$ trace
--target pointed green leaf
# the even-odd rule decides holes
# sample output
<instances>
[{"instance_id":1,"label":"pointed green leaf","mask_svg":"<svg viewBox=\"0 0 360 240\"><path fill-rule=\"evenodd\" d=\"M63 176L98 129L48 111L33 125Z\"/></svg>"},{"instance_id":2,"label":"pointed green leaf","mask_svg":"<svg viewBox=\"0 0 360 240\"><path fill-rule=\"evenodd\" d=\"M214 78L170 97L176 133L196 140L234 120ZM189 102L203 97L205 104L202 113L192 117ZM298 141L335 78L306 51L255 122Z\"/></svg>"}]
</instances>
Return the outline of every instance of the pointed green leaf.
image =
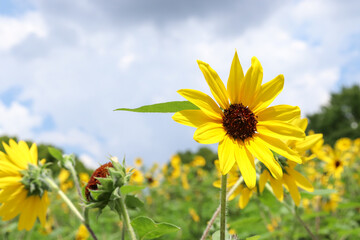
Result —
<instances>
[{"instance_id":1,"label":"pointed green leaf","mask_svg":"<svg viewBox=\"0 0 360 240\"><path fill-rule=\"evenodd\" d=\"M173 101L171 102L159 103L157 104L147 105L137 108L132 109L128 108L120 108L113 110L116 111L129 111L133 112L150 113L172 113L184 110L199 110L199 108L195 105L188 101Z\"/></svg>"},{"instance_id":2,"label":"pointed green leaf","mask_svg":"<svg viewBox=\"0 0 360 240\"><path fill-rule=\"evenodd\" d=\"M141 208L144 204L140 199L133 195L126 195L125 202L126 206L131 209Z\"/></svg>"},{"instance_id":3,"label":"pointed green leaf","mask_svg":"<svg viewBox=\"0 0 360 240\"><path fill-rule=\"evenodd\" d=\"M121 187L120 190L121 194L125 195L126 194L137 191L141 190L145 188L145 186L135 186L129 185L125 185Z\"/></svg>"},{"instance_id":4,"label":"pointed green leaf","mask_svg":"<svg viewBox=\"0 0 360 240\"><path fill-rule=\"evenodd\" d=\"M140 238L140 240L147 239L154 239L166 234L178 231L180 228L172 224L163 222L164 223L156 223L151 219L147 217L136 217L131 223L131 224L137 233Z\"/></svg>"},{"instance_id":5,"label":"pointed green leaf","mask_svg":"<svg viewBox=\"0 0 360 240\"><path fill-rule=\"evenodd\" d=\"M48 147L48 150L51 155L55 158L60 161L63 159L63 155L62 155L61 151L60 151L57 149L52 147Z\"/></svg>"}]
</instances>

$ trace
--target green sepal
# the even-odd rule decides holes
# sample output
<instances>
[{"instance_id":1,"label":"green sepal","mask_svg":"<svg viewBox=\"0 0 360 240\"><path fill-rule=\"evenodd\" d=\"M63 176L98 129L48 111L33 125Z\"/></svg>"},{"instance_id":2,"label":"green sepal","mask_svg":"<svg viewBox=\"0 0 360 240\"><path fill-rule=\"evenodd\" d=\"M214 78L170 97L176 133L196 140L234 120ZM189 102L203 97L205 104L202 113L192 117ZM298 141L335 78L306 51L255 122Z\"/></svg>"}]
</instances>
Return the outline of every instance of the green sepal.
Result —
<instances>
[{"instance_id":1,"label":"green sepal","mask_svg":"<svg viewBox=\"0 0 360 240\"><path fill-rule=\"evenodd\" d=\"M184 110L200 110L197 106L192 103L188 101L174 101L170 102L160 103L149 105L145 105L141 107L130 109L132 108L120 108L113 110L116 111L127 111L143 113L172 113Z\"/></svg>"},{"instance_id":2,"label":"green sepal","mask_svg":"<svg viewBox=\"0 0 360 240\"><path fill-rule=\"evenodd\" d=\"M137 233L140 239L140 240L147 239L153 239L158 238L166 234L178 231L181 229L177 226L169 223L161 222L163 223L156 223L150 218L142 216L140 216L131 221L131 224Z\"/></svg>"}]
</instances>

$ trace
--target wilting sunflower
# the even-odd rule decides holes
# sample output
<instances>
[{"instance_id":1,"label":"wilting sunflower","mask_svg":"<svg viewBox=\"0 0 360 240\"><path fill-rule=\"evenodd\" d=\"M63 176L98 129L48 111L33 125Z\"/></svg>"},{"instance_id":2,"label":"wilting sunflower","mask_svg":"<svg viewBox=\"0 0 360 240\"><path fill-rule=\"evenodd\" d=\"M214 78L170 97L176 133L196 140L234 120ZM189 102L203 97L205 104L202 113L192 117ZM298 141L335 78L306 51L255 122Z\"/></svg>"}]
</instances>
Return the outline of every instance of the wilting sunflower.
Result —
<instances>
[{"instance_id":1,"label":"wilting sunflower","mask_svg":"<svg viewBox=\"0 0 360 240\"><path fill-rule=\"evenodd\" d=\"M12 219L19 215L18 229L20 230L24 229L29 230L34 226L37 216L44 227L46 223L46 213L49 203L47 189L49 188L41 181L37 177L42 175L41 169L38 165L38 156L37 147L35 143L29 148L27 144L23 141L17 143L13 140L10 140L9 145L3 143L6 154L0 151L0 215L4 221Z\"/></svg>"},{"instance_id":2,"label":"wilting sunflower","mask_svg":"<svg viewBox=\"0 0 360 240\"><path fill-rule=\"evenodd\" d=\"M223 175L227 174L235 163L237 163L247 186L252 189L256 183L256 174L254 162L254 156L263 162L275 177L280 179L282 175L282 170L279 164L274 158L271 150L289 159L298 163L302 162L297 153L288 148L282 140L290 139L299 140L305 137L303 130L289 123L293 119L300 116L300 108L287 105L280 105L268 107L283 88L284 80L283 74L278 76L272 80L262 85L263 71L261 64L256 57L252 57L251 66L245 76L239 61L237 53L235 52L226 89L218 74L206 63L198 61L199 66L217 103L208 95L199 91L190 89L183 89L178 91L179 94L197 106L201 110L184 110L174 114L173 119L179 123L197 128L194 134L194 138L198 143L209 144L219 143L218 150L221 171Z\"/></svg>"}]
</instances>

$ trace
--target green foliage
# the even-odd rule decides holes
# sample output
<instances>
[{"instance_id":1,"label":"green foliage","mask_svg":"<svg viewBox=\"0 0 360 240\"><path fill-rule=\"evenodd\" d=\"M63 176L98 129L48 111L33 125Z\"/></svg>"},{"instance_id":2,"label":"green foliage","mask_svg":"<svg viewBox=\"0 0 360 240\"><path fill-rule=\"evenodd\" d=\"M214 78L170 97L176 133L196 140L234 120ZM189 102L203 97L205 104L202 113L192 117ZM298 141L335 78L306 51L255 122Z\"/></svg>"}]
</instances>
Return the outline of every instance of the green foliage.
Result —
<instances>
[{"instance_id":1,"label":"green foliage","mask_svg":"<svg viewBox=\"0 0 360 240\"><path fill-rule=\"evenodd\" d=\"M347 137L353 139L360 137L360 85L355 85L351 87L343 87L339 93L332 93L329 104L321 108L320 112L314 114L308 115L309 122L308 129L314 130L317 133L323 133L325 142L332 145L334 144L336 140L342 137Z\"/></svg>"},{"instance_id":2,"label":"green foliage","mask_svg":"<svg viewBox=\"0 0 360 240\"><path fill-rule=\"evenodd\" d=\"M172 224L163 222L161 223L156 223L151 219L147 217L141 217L143 216L135 218L131 223L131 224L137 233L140 238L140 240L147 239L153 239L158 238L166 234L178 231L180 228Z\"/></svg>"},{"instance_id":3,"label":"green foliage","mask_svg":"<svg viewBox=\"0 0 360 240\"><path fill-rule=\"evenodd\" d=\"M172 113L184 110L198 110L199 108L190 102L188 101L174 101L170 102L162 103L147 105L137 108L132 109L128 108L120 108L113 110L116 111L127 111L145 113Z\"/></svg>"},{"instance_id":4,"label":"green foliage","mask_svg":"<svg viewBox=\"0 0 360 240\"><path fill-rule=\"evenodd\" d=\"M144 186L130 185L125 185L121 187L120 190L121 194L125 195L126 194L133 193L131 192L139 191L145 188Z\"/></svg>"}]
</instances>

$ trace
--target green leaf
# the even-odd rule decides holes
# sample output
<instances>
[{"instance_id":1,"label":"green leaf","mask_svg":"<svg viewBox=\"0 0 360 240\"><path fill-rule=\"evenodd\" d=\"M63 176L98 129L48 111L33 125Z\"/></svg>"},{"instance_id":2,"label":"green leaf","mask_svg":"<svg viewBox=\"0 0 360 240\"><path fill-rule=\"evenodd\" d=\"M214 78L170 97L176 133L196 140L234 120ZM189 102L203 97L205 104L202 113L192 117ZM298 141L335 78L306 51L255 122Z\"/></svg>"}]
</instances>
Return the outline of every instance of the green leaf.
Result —
<instances>
[{"instance_id":1,"label":"green leaf","mask_svg":"<svg viewBox=\"0 0 360 240\"><path fill-rule=\"evenodd\" d=\"M147 217L140 216L132 220L131 224L137 233L140 238L140 240L147 239L154 239L166 234L178 231L180 228L172 224L163 222L164 223L156 223L151 219Z\"/></svg>"},{"instance_id":2,"label":"green leaf","mask_svg":"<svg viewBox=\"0 0 360 240\"><path fill-rule=\"evenodd\" d=\"M126 206L131 209L141 208L144 204L140 199L133 195L126 195L125 202Z\"/></svg>"},{"instance_id":3,"label":"green leaf","mask_svg":"<svg viewBox=\"0 0 360 240\"><path fill-rule=\"evenodd\" d=\"M333 193L334 193L338 192L334 189L316 189L312 192L301 192L302 197L306 197L311 198L311 197L319 195L320 196L324 196L329 195Z\"/></svg>"},{"instance_id":4,"label":"green leaf","mask_svg":"<svg viewBox=\"0 0 360 240\"><path fill-rule=\"evenodd\" d=\"M173 101L171 102L159 103L157 104L147 105L137 108L132 109L128 108L120 108L113 110L116 111L129 111L133 112L150 113L172 113L184 110L199 110L199 108L195 105L188 101Z\"/></svg>"},{"instance_id":5,"label":"green leaf","mask_svg":"<svg viewBox=\"0 0 360 240\"><path fill-rule=\"evenodd\" d=\"M60 150L57 149L52 147L48 147L48 150L51 155L55 158L60 161L63 159L63 156Z\"/></svg>"},{"instance_id":6,"label":"green leaf","mask_svg":"<svg viewBox=\"0 0 360 240\"><path fill-rule=\"evenodd\" d=\"M120 190L121 194L125 195L126 194L137 191L141 190L145 188L145 186L135 186L129 185L125 185L121 187Z\"/></svg>"}]
</instances>

